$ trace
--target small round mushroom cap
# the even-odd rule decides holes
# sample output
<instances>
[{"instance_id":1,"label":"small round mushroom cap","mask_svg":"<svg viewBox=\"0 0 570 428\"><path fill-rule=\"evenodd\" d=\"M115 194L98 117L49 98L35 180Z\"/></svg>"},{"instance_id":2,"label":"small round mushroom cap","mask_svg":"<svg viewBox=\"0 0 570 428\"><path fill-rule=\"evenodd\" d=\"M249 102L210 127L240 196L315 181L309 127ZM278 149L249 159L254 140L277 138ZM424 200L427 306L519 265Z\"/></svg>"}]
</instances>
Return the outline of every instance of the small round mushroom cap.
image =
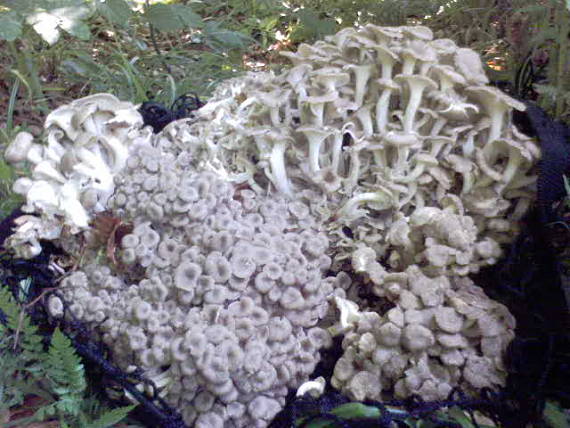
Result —
<instances>
[{"instance_id":1,"label":"small round mushroom cap","mask_svg":"<svg viewBox=\"0 0 570 428\"><path fill-rule=\"evenodd\" d=\"M256 421L265 421L269 422L273 419L275 415L281 411L282 407L278 401L272 398L267 397L263 395L259 395L250 402L247 407L249 415Z\"/></svg>"},{"instance_id":2,"label":"small round mushroom cap","mask_svg":"<svg viewBox=\"0 0 570 428\"><path fill-rule=\"evenodd\" d=\"M198 279L202 272L201 266L193 262L185 261L180 264L177 268L175 272L174 279L174 283L175 287L183 290L190 291L194 290L196 286Z\"/></svg>"},{"instance_id":3,"label":"small round mushroom cap","mask_svg":"<svg viewBox=\"0 0 570 428\"><path fill-rule=\"evenodd\" d=\"M194 428L224 428L224 420L222 416L214 412L208 412L202 414L198 416L194 425L193 424Z\"/></svg>"},{"instance_id":4,"label":"small round mushroom cap","mask_svg":"<svg viewBox=\"0 0 570 428\"><path fill-rule=\"evenodd\" d=\"M62 317L64 312L64 306L62 301L58 296L52 295L49 297L48 304L48 311L50 315L56 318Z\"/></svg>"},{"instance_id":5,"label":"small round mushroom cap","mask_svg":"<svg viewBox=\"0 0 570 428\"><path fill-rule=\"evenodd\" d=\"M441 307L436 309L435 314L435 321L438 327L442 330L448 333L456 333L460 332L463 326L463 317L459 314L452 308L448 307Z\"/></svg>"},{"instance_id":6,"label":"small round mushroom cap","mask_svg":"<svg viewBox=\"0 0 570 428\"><path fill-rule=\"evenodd\" d=\"M280 303L283 308L292 310L299 309L303 308L305 305L305 301L303 296L300 291L296 288L292 287L288 287L283 293L280 299Z\"/></svg>"},{"instance_id":7,"label":"small round mushroom cap","mask_svg":"<svg viewBox=\"0 0 570 428\"><path fill-rule=\"evenodd\" d=\"M351 396L357 401L361 401L368 399L376 400L380 398L380 394L382 389L380 377L368 371L360 371L350 380L346 388Z\"/></svg>"},{"instance_id":8,"label":"small round mushroom cap","mask_svg":"<svg viewBox=\"0 0 570 428\"><path fill-rule=\"evenodd\" d=\"M432 332L425 326L418 324L410 324L403 328L402 341L404 348L412 352L418 352L426 349L434 345L435 339Z\"/></svg>"}]
</instances>

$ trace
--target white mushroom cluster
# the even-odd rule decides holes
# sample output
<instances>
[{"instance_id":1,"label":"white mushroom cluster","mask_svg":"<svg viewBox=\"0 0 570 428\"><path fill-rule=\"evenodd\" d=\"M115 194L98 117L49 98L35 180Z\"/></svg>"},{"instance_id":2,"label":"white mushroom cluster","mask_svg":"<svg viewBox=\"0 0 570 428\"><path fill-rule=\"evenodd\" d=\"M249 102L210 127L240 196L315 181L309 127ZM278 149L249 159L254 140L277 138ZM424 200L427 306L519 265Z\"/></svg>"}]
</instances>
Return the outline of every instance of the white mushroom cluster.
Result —
<instances>
[{"instance_id":1,"label":"white mushroom cluster","mask_svg":"<svg viewBox=\"0 0 570 428\"><path fill-rule=\"evenodd\" d=\"M328 311L328 300L337 286L337 279L323 275L330 268L329 243L308 203L301 198L291 201L281 198L260 197L250 190L235 190L233 185L210 172L188 169L189 150L138 144L132 148L124 171L115 177L117 188L108 205L111 212L132 223L132 230L123 236L117 251L118 266L113 270L102 264L91 264L62 280L62 291L72 313L81 320L98 324L103 341L110 346L115 360L125 369L138 364L161 389L161 394L169 404L179 409L188 425L200 427L265 427L284 406L288 388L295 388L307 381L319 360L319 350L331 342L330 334L318 325ZM61 303L54 300L48 306L54 315L61 315Z\"/></svg>"},{"instance_id":2,"label":"white mushroom cluster","mask_svg":"<svg viewBox=\"0 0 570 428\"><path fill-rule=\"evenodd\" d=\"M501 258L501 246L511 240L533 197L538 146L513 126L510 112L525 106L489 85L478 54L447 39L435 39L427 27L382 27L367 25L360 29L348 28L313 45L301 44L296 53L284 53L293 66L278 75L259 72L223 83L194 119L175 122L153 137L132 106L105 94L88 97L56 110L47 118L48 145L34 144L30 135L21 133L5 154L11 162L29 161L34 165L32 178L20 178L14 190L26 196L29 215L18 218L16 233L7 241L20 256L29 257L39 252L38 238L62 240L62 224L76 231L86 227L92 214L105 210L128 226L119 236L113 264L99 254L85 255L86 265L62 281L64 295L76 317L96 324L123 369L140 364L171 404L182 411L186 422L197 427L264 427L283 406L287 390L305 383L319 359L318 350L331 341L324 320L330 298L336 298L345 353L336 366L333 384L356 399L380 399L381 391L393 388L400 397L419 394L425 399L442 399L455 385L467 390L504 384L502 354L513 336L514 320L505 307L491 300L467 277ZM356 288L364 286L394 307L380 315L358 298ZM63 316L63 303L54 297L47 304L53 316Z\"/></svg>"},{"instance_id":3,"label":"white mushroom cluster","mask_svg":"<svg viewBox=\"0 0 570 428\"><path fill-rule=\"evenodd\" d=\"M331 384L356 400L381 399L381 391L393 388L397 397L403 398L416 394L429 401L445 399L454 387L459 387L464 391L477 393L483 387L493 389L505 384L506 374L502 358L505 350L514 336L515 321L506 307L488 298L480 287L475 286L469 278L443 276L427 277L416 264L401 272L384 275L382 286L385 295L395 306L381 316L376 312L368 311L360 312L340 301L340 307L346 331L343 343L344 354L336 364ZM362 248L355 263L359 269L365 266L358 266L372 249ZM373 271L379 266L368 266Z\"/></svg>"},{"instance_id":4,"label":"white mushroom cluster","mask_svg":"<svg viewBox=\"0 0 570 428\"><path fill-rule=\"evenodd\" d=\"M124 167L128 157L129 145L136 140L148 140L151 135L149 130L141 130L142 118L132 103L120 101L110 94L97 94L74 101L51 112L45 122L46 144L33 142L33 135L26 132L19 133L14 140L6 149L4 156L8 162L18 165L31 164L31 177L20 177L13 185L14 192L25 196L26 202L22 210L33 215L25 215L16 220L17 227L14 234L7 240L7 246L12 248L18 257L31 258L41 251L39 239L57 239L64 225L71 234L86 229L93 214L104 210L108 199L114 191L113 177Z\"/></svg>"},{"instance_id":5,"label":"white mushroom cluster","mask_svg":"<svg viewBox=\"0 0 570 428\"><path fill-rule=\"evenodd\" d=\"M508 242L516 231L516 223L526 211L533 197L535 178L534 169L539 153L536 143L516 130L511 121L511 109L524 110L524 105L489 85L479 57L473 50L458 47L449 39L433 39L432 31L425 27L382 27L367 25L360 29L348 28L313 45L301 44L296 53L284 52L294 66L278 75L252 74L222 84L211 102L198 113L200 120L188 126L191 133L218 151L210 151L210 156L227 170L232 180L246 181L254 188L263 189L270 185L282 194L290 196L307 187L319 189L328 197L330 214L336 225L347 224L359 230L355 240L377 233L385 234L392 226L395 212L408 216L421 207L443 208L461 199L461 214L472 217L478 232L499 242Z\"/></svg>"}]
</instances>

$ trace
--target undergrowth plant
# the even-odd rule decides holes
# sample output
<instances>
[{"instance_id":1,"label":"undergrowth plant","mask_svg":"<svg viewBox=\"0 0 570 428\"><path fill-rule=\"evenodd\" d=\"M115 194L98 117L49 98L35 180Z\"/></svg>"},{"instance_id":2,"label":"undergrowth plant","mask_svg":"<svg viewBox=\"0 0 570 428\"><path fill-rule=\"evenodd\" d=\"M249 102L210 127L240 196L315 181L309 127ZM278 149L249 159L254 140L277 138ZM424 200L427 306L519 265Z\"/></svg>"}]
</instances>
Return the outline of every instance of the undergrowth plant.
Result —
<instances>
[{"instance_id":1,"label":"undergrowth plant","mask_svg":"<svg viewBox=\"0 0 570 428\"><path fill-rule=\"evenodd\" d=\"M59 328L55 328L50 338L40 335L38 326L34 325L22 305L18 304L7 287L0 287L0 422L4 428L21 427L36 421L57 421L61 427L103 428L113 426L125 418L135 406L128 406L109 410L88 393L84 367L70 340ZM49 339L49 345L46 350L46 341Z\"/></svg>"}]
</instances>

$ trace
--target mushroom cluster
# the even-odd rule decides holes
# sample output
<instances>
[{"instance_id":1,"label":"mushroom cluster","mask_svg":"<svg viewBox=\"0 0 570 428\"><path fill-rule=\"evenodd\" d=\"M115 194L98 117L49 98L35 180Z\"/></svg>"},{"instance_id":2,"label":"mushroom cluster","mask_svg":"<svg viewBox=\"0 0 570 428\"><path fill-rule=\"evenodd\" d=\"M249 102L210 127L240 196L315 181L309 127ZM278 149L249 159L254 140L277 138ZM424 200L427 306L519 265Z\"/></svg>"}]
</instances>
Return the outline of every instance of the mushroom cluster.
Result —
<instances>
[{"instance_id":1,"label":"mushroom cluster","mask_svg":"<svg viewBox=\"0 0 570 428\"><path fill-rule=\"evenodd\" d=\"M340 325L345 333L343 344L344 353L335 366L332 385L359 401L369 399L380 400L382 391L393 388L396 396L403 398L416 394L429 401L445 399L453 388L459 387L464 391L475 392L483 388L493 389L504 384L507 375L501 357L514 336L515 320L506 307L492 300L468 278L457 276L426 276L417 265L411 265L403 272L387 273L375 259L374 251L366 246L354 252L352 263L355 271L367 276L375 285L375 291L384 296L394 305L383 315L370 311L358 311L357 306L336 298L341 314Z\"/></svg>"},{"instance_id":2,"label":"mushroom cluster","mask_svg":"<svg viewBox=\"0 0 570 428\"><path fill-rule=\"evenodd\" d=\"M16 165L26 162L31 164L31 177L20 177L13 185L14 192L25 196L26 202L21 210L31 214L19 217L16 221L17 227L14 234L7 240L6 245L14 249L19 257L30 258L42 252L39 239L53 240L60 237L63 226L71 233L87 229L89 221L93 214L104 210L108 199L114 191L113 177L125 166L129 152L129 146L135 141L151 139L150 130L142 130L142 118L132 103L120 101L110 94L97 94L74 101L51 112L46 119L45 126L47 144L35 143L32 135L21 131L5 151L5 160ZM34 213L41 216L30 215Z\"/></svg>"},{"instance_id":3,"label":"mushroom cluster","mask_svg":"<svg viewBox=\"0 0 570 428\"><path fill-rule=\"evenodd\" d=\"M62 281L62 293L75 317L96 324L122 367L142 366L170 403L183 411L185 421L198 427L266 426L283 405L287 390L305 382L319 358L318 350L330 342L328 299L336 298L345 353L336 366L333 384L357 399L379 399L382 391L393 388L400 397L419 394L425 399L442 398L453 388L495 387L505 382L501 355L513 336L514 320L505 307L491 300L467 276L500 259L503 245L511 240L533 197L538 145L512 126L511 111L525 106L489 85L478 54L447 39L435 39L427 27L382 27L367 25L360 29L348 28L313 45L301 44L296 53L283 53L293 64L279 75L261 72L224 82L194 119L174 122L154 137L131 105L106 94L88 97L54 111L47 119L48 145L34 144L30 135L21 133L5 152L11 162L31 161L34 176L17 180L14 190L27 196L26 210L42 216L22 216L8 245L27 258L39 252L38 238L55 239L71 251L77 236L62 237L62 224L74 231L85 229L93 213L106 210L126 226L115 230L104 257L91 249L83 256L84 266ZM378 313L358 296L357 288L364 286L393 307L386 313ZM47 304L53 316L64 316L63 303L55 296ZM86 242L96 246L96 234L86 230Z\"/></svg>"},{"instance_id":4,"label":"mushroom cluster","mask_svg":"<svg viewBox=\"0 0 570 428\"><path fill-rule=\"evenodd\" d=\"M109 212L129 222L113 255L117 264L94 263L95 256L83 255L92 262L62 280L62 297L71 304L69 309L76 318L97 325L103 341L109 345L115 360L124 370L137 365L158 385L164 400L180 410L186 423L198 427L265 427L284 405L288 388L296 388L308 379L319 360L319 349L332 343L330 334L318 325L329 310L328 298L334 294L338 281L334 276L324 277L332 262L328 254L329 242L318 220L303 197L295 200L262 197L247 189L240 190L211 172L187 168L192 150L136 143L131 149L125 168L115 177L116 191L108 202ZM61 299L53 296L47 305L53 316L63 316Z\"/></svg>"},{"instance_id":5,"label":"mushroom cluster","mask_svg":"<svg viewBox=\"0 0 570 428\"><path fill-rule=\"evenodd\" d=\"M524 110L524 105L489 85L479 57L473 50L458 47L449 39L433 39L432 31L425 27L382 27L367 25L360 29L348 28L313 45L301 44L296 53L282 52L293 63L293 67L276 76L269 74L251 74L222 84L211 101L198 114L200 120L188 125L189 132L211 147L210 160L222 166L233 181L247 181L252 188L263 189L270 185L282 194L291 196L301 188L318 188L328 198L330 211L336 225L348 225L356 230L358 240L379 231L383 234L392 227L395 212L407 217L423 206L441 208L461 200L466 215L472 217L478 232L498 242L508 242L516 232L516 223L527 210L532 199L536 177L534 172L539 153L536 143L516 130L511 121L511 110Z\"/></svg>"}]
</instances>

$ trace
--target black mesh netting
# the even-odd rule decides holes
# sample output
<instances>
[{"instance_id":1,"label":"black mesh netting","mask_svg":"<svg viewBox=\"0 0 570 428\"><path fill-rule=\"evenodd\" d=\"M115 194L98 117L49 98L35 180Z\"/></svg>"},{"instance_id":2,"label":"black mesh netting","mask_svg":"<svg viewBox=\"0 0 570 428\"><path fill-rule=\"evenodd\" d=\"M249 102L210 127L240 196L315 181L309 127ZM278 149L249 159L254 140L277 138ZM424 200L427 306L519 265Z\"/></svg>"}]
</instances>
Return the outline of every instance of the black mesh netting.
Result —
<instances>
[{"instance_id":1,"label":"black mesh netting","mask_svg":"<svg viewBox=\"0 0 570 428\"><path fill-rule=\"evenodd\" d=\"M528 134L537 136L540 141L543 157L539 167L538 204L523 222L521 233L510 247L504 260L498 265L484 271L473 279L492 297L507 305L517 320L517 336L509 348L507 358L508 378L506 387L500 391L481 390L477 397L469 397L456 390L445 401L425 402L418 397L411 397L407 400L365 403L379 408L379 418L360 420L342 419L331 413L332 409L350 400L329 388L318 400L308 397L296 398L293 390L289 395L285 409L276 417L271 426L277 428L307 425L316 418L325 418L340 427L363 427L406 426L403 421L409 417L430 420L437 426L461 426L438 415L437 411L445 407L458 406L467 411L475 425L472 412L479 410L503 427L525 427L527 423L539 420L547 399L557 400L565 407L570 407L570 337L569 308L566 291L569 277L565 260L570 260L570 215L560 200L566 195L562 176L570 171L570 130L565 126L549 119L543 111L531 104L526 112L515 118L519 127ZM155 394L147 395L138 391L135 386L140 383L153 384L138 371L125 373L112 364L109 351L95 340L95 336L85 325L71 317L65 321L51 319L40 303L29 308L30 317L41 327L41 332L48 336L57 324L68 334L85 363L91 385L102 392L113 388L128 391L140 404L132 415L149 427L184 427L181 416ZM48 242L42 242L43 252L31 260L14 259L5 253L0 257L0 281L10 287L16 295L20 295L19 281L32 277L32 284L24 301L28 302L56 292L54 274L49 265L52 258L59 255L59 250ZM157 131L180 114L153 103L141 106L146 121ZM330 379L335 362L342 353L341 340L337 339L334 346L324 353L314 375ZM0 223L0 243L9 235L14 219L23 213L17 210ZM191 98L190 107L183 107L186 116L201 103L197 98Z\"/></svg>"},{"instance_id":2,"label":"black mesh netting","mask_svg":"<svg viewBox=\"0 0 570 428\"><path fill-rule=\"evenodd\" d=\"M197 95L193 94L184 94L176 99L170 108L165 107L164 105L153 101L146 101L140 106L139 111L143 118L145 125L150 125L153 129L154 133L159 133L168 124L176 120L192 117L192 112L203 106L203 104Z\"/></svg>"}]
</instances>

